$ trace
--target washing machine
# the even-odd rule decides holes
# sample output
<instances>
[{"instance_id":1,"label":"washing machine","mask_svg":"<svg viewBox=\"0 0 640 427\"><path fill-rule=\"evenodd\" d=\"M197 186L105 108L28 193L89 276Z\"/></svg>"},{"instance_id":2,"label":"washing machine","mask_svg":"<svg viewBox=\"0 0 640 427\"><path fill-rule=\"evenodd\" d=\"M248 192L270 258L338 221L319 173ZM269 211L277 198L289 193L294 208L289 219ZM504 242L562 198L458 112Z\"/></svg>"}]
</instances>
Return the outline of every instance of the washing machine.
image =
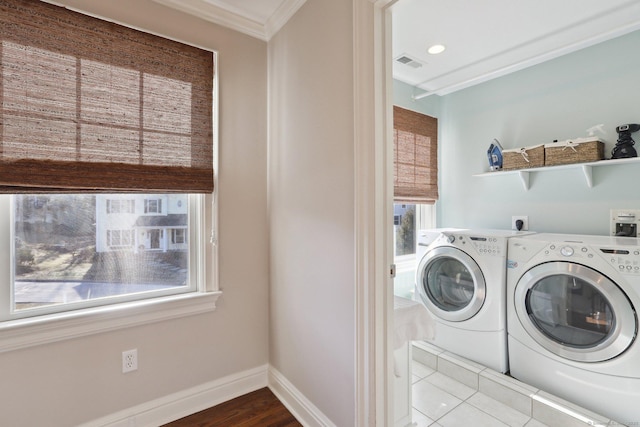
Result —
<instances>
[{"instance_id":1,"label":"washing machine","mask_svg":"<svg viewBox=\"0 0 640 427\"><path fill-rule=\"evenodd\" d=\"M508 247L507 291L508 339L510 372L513 377L624 424L640 425L640 345L638 341L638 310L640 306L640 240L636 238L548 234L537 234L509 240Z\"/></svg>"},{"instance_id":2,"label":"washing machine","mask_svg":"<svg viewBox=\"0 0 640 427\"><path fill-rule=\"evenodd\" d=\"M428 246L417 250L422 253L416 273L416 288L420 299L436 320L436 335L429 342L443 349L503 373L508 370L506 319L506 269L507 243L510 238L528 233L508 230L483 230L459 229L455 230L439 230Z\"/></svg>"},{"instance_id":3,"label":"washing machine","mask_svg":"<svg viewBox=\"0 0 640 427\"><path fill-rule=\"evenodd\" d=\"M416 254L417 264L420 261L426 252L428 247L439 237L445 232L452 233L462 231L467 229L457 228L436 228L432 229L424 229L418 230L417 235L417 245Z\"/></svg>"}]
</instances>

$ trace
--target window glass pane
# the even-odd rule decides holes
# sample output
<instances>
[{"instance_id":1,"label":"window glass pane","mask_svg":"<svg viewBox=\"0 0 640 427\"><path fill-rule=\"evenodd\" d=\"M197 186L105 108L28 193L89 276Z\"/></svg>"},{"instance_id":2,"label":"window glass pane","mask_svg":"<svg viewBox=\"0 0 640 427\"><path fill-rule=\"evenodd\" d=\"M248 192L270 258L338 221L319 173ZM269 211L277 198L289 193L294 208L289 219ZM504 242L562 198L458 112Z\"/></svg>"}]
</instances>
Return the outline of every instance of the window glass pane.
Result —
<instances>
[{"instance_id":1,"label":"window glass pane","mask_svg":"<svg viewBox=\"0 0 640 427\"><path fill-rule=\"evenodd\" d=\"M415 254L416 218L415 219L416 205L396 204L394 206L394 220L395 242L395 256Z\"/></svg>"},{"instance_id":2,"label":"window glass pane","mask_svg":"<svg viewBox=\"0 0 640 427\"><path fill-rule=\"evenodd\" d=\"M14 256L13 277L13 312L48 306L63 306L110 297L136 296L150 297L165 291L176 292L188 291L189 248L187 242L189 195L183 194L149 195L141 194L50 194L46 195L15 195L13 202L13 252Z\"/></svg>"},{"instance_id":3,"label":"window glass pane","mask_svg":"<svg viewBox=\"0 0 640 427\"><path fill-rule=\"evenodd\" d=\"M394 245L394 262L396 265L396 277L394 281L394 295L410 299L415 299L415 279L417 264L420 260L420 255L417 250L417 233L419 229L427 229L435 227L435 211L432 205L399 203L394 205L393 225Z\"/></svg>"},{"instance_id":4,"label":"window glass pane","mask_svg":"<svg viewBox=\"0 0 640 427\"><path fill-rule=\"evenodd\" d=\"M396 277L394 281L394 294L406 298L413 298L415 286L415 270L416 266L415 253L416 219L415 221L416 205L398 204L394 204L394 262L396 265Z\"/></svg>"}]
</instances>

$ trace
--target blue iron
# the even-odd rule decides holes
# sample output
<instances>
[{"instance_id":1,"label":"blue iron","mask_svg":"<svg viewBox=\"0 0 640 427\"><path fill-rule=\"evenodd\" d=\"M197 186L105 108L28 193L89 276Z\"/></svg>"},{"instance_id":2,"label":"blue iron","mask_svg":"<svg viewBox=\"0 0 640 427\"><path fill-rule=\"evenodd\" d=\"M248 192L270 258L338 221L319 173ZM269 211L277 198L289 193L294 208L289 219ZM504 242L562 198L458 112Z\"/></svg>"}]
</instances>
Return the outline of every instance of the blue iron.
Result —
<instances>
[{"instance_id":1,"label":"blue iron","mask_svg":"<svg viewBox=\"0 0 640 427\"><path fill-rule=\"evenodd\" d=\"M502 153L503 149L498 140L494 139L493 143L492 143L487 151L487 153L490 169L492 171L494 171L502 169L503 163L503 158Z\"/></svg>"}]
</instances>

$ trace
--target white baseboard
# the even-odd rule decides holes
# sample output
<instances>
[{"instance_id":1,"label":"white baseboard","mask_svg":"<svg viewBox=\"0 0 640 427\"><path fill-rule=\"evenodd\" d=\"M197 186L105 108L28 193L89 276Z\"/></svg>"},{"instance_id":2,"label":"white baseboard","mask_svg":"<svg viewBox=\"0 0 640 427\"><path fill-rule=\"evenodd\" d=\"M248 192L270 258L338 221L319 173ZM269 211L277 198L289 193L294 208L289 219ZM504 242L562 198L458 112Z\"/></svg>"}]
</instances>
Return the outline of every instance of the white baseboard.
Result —
<instances>
[{"instance_id":1,"label":"white baseboard","mask_svg":"<svg viewBox=\"0 0 640 427\"><path fill-rule=\"evenodd\" d=\"M270 366L268 379L269 387L276 396L304 427L336 427L334 423L328 418L298 390L277 370Z\"/></svg>"},{"instance_id":2,"label":"white baseboard","mask_svg":"<svg viewBox=\"0 0 640 427\"><path fill-rule=\"evenodd\" d=\"M298 390L276 369L267 365L259 367L232 375L179 392L138 405L80 425L79 427L152 427L159 426L195 413L251 392L268 386L274 394L304 427L336 427L334 423L327 417Z\"/></svg>"},{"instance_id":3,"label":"white baseboard","mask_svg":"<svg viewBox=\"0 0 640 427\"><path fill-rule=\"evenodd\" d=\"M268 382L268 364L260 367L235 374L176 393L97 419L81 425L80 427L153 427L161 425L203 410L224 402L267 386Z\"/></svg>"}]
</instances>

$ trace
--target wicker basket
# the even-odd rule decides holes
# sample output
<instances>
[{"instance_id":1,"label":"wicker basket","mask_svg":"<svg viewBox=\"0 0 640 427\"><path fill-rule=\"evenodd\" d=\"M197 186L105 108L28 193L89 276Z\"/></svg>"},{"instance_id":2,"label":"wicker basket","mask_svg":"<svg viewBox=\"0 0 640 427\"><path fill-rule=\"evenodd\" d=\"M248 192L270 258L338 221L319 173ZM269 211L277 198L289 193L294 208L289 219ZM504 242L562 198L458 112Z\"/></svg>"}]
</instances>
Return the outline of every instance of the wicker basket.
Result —
<instances>
[{"instance_id":1,"label":"wicker basket","mask_svg":"<svg viewBox=\"0 0 640 427\"><path fill-rule=\"evenodd\" d=\"M512 149L503 150L503 169L506 170L522 169L529 168L541 167L545 165L545 147L541 143L541 145Z\"/></svg>"},{"instance_id":2,"label":"wicker basket","mask_svg":"<svg viewBox=\"0 0 640 427\"><path fill-rule=\"evenodd\" d=\"M595 138L581 138L545 144L545 164L549 166L578 163L593 162L604 159L604 142L599 139Z\"/></svg>"}]
</instances>

